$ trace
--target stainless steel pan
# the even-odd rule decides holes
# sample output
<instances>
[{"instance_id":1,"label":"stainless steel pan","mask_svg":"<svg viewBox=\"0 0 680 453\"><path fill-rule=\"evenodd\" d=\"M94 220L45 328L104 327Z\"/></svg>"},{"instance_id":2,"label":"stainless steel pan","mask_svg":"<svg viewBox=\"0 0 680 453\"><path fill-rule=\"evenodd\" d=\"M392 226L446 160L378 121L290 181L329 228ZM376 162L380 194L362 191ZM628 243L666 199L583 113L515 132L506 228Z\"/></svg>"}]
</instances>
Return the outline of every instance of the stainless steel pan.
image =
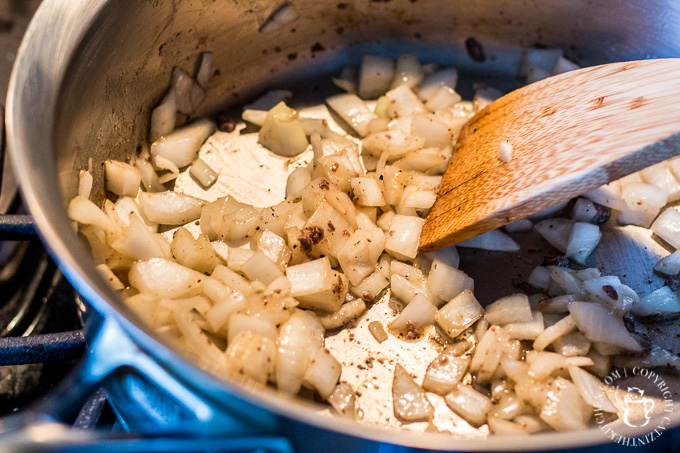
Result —
<instances>
[{"instance_id":1,"label":"stainless steel pan","mask_svg":"<svg viewBox=\"0 0 680 453\"><path fill-rule=\"evenodd\" d=\"M583 433L542 434L519 440L466 438L431 432L413 433L363 425L318 415L320 408L241 381L216 379L183 360L138 321L95 270L93 261L66 215L65 204L76 192L77 174L92 158L97 198L103 200L103 159L122 159L138 151L145 138L150 110L165 92L173 66L182 65L189 70L199 52L212 51L217 71L199 115L213 113L269 88L303 76L319 80L366 53L398 54L415 51L424 61L454 63L464 73L509 81L516 75L520 48L535 46L561 47L568 56L585 65L628 59L680 56L680 4L674 1L600 0L506 1L352 0L328 2L293 0L299 19L268 34L259 31L282 3L271 1L185 0L164 1L88 0L45 0L29 29L17 59L7 105L7 137L25 198L46 244L66 275L96 312L88 331L92 352L69 396L74 398L103 381L109 382L109 391L136 401L136 410L124 407L137 429L151 422L198 435L269 433L290 433L299 448L332 445L340 439L345 447L379 448L381 441L408 447L449 450L523 450L572 447L606 442L597 428ZM597 259L609 272L628 275L626 283L645 294L662 283L648 270L663 250L645 234L629 228L607 231ZM533 267L540 254L531 244L520 257L471 252L462 255L462 267L478 280L480 300L487 301L510 290L510 278ZM482 64L467 57L463 42L471 36L483 44L488 59ZM154 417L152 406L162 399L178 417ZM680 424L679 409L673 419L674 426Z\"/></svg>"}]
</instances>

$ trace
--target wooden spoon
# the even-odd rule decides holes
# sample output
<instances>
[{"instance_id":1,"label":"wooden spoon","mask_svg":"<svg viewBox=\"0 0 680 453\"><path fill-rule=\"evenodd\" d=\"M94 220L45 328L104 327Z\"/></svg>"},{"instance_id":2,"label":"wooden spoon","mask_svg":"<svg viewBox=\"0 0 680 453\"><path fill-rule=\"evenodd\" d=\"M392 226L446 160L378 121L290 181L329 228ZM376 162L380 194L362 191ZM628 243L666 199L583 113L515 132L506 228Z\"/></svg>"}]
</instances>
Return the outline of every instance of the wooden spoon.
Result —
<instances>
[{"instance_id":1,"label":"wooden spoon","mask_svg":"<svg viewBox=\"0 0 680 453\"><path fill-rule=\"evenodd\" d=\"M429 251L456 243L515 221L680 153L680 59L657 59L609 64L581 69L539 81L508 94L479 111L463 128L441 185L437 199L426 220L420 239L420 250ZM506 164L499 159L499 144L503 139L514 147L512 160Z\"/></svg>"}]
</instances>

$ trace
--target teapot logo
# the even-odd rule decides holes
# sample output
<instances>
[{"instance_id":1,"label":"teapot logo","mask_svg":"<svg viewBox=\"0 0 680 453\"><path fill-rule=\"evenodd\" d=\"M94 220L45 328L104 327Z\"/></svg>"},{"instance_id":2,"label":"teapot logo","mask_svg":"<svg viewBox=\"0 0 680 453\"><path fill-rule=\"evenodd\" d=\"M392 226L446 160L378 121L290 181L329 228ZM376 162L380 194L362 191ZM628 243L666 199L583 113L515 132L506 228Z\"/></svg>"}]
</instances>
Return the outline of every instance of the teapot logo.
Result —
<instances>
[{"instance_id":1,"label":"teapot logo","mask_svg":"<svg viewBox=\"0 0 680 453\"><path fill-rule=\"evenodd\" d=\"M603 380L599 399L607 399L607 392L611 395L609 399L616 407L616 414L619 420L612 420L612 413L607 416L601 400L594 405L594 411L595 421L606 438L611 441L624 446L633 446L646 445L658 438L670 427L674 406L672 398L673 393L661 375L644 367L634 367L630 369L614 369ZM633 437L618 431L624 425L643 433ZM624 385L627 379L636 379L629 385Z\"/></svg>"},{"instance_id":2,"label":"teapot logo","mask_svg":"<svg viewBox=\"0 0 680 453\"><path fill-rule=\"evenodd\" d=\"M620 408L623 409L622 421L628 426L634 428L638 428L643 427L649 424L651 418L651 414L655 404L654 400L645 396L644 390L638 387L628 387L626 394L621 398L617 392L615 397Z\"/></svg>"}]
</instances>

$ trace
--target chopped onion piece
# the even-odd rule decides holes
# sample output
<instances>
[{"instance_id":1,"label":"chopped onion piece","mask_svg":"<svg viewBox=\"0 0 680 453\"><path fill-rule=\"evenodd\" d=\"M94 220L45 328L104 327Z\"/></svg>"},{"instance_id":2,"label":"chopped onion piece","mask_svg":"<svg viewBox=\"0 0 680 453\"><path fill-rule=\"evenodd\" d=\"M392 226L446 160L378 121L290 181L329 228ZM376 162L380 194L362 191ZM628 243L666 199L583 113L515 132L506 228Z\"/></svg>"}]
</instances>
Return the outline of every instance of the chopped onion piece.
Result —
<instances>
[{"instance_id":1,"label":"chopped onion piece","mask_svg":"<svg viewBox=\"0 0 680 453\"><path fill-rule=\"evenodd\" d=\"M328 257L293 266L289 266L286 270L286 275L291 283L291 295L300 301L300 307L331 311L336 311L341 307L348 289L348 283L346 277L342 274L332 270Z\"/></svg>"},{"instance_id":2,"label":"chopped onion piece","mask_svg":"<svg viewBox=\"0 0 680 453\"><path fill-rule=\"evenodd\" d=\"M457 385L450 393L446 395L445 400L448 406L456 413L472 425L479 426L485 423L487 419L487 414L492 408L492 404L489 398L475 390L471 386L465 385Z\"/></svg>"},{"instance_id":3,"label":"chopped onion piece","mask_svg":"<svg viewBox=\"0 0 680 453\"><path fill-rule=\"evenodd\" d=\"M242 269L243 273L250 279L260 281L266 285L268 285L273 282L278 278L283 277L283 273L281 271L263 252L258 250L243 264Z\"/></svg>"},{"instance_id":4,"label":"chopped onion piece","mask_svg":"<svg viewBox=\"0 0 680 453\"><path fill-rule=\"evenodd\" d=\"M302 311L296 310L294 314L280 326L276 343L278 352L276 359L276 366L275 370L277 387L282 392L293 395L298 393L301 387L305 373L310 362L322 345L323 337L320 344L313 332L313 326L308 319L304 316Z\"/></svg>"},{"instance_id":5,"label":"chopped onion piece","mask_svg":"<svg viewBox=\"0 0 680 453\"><path fill-rule=\"evenodd\" d=\"M585 428L592 415L592 408L584 401L575 385L566 379L559 377L549 385L549 391L547 394L547 399L540 413L540 418L554 429L558 431L573 431Z\"/></svg>"},{"instance_id":6,"label":"chopped onion piece","mask_svg":"<svg viewBox=\"0 0 680 453\"><path fill-rule=\"evenodd\" d=\"M159 165L159 159L166 160L180 168L188 165L195 160L200 147L204 142L215 130L215 124L211 121L206 119L202 119L194 122L156 140L151 146L151 155L158 167Z\"/></svg>"},{"instance_id":7,"label":"chopped onion piece","mask_svg":"<svg viewBox=\"0 0 680 453\"><path fill-rule=\"evenodd\" d=\"M205 52L200 55L200 61L196 76L196 81L203 89L207 89L210 76L212 68L213 56L212 52Z\"/></svg>"},{"instance_id":8,"label":"chopped onion piece","mask_svg":"<svg viewBox=\"0 0 680 453\"><path fill-rule=\"evenodd\" d=\"M437 307L429 301L426 297L421 294L417 294L403 310L399 316L391 323L390 327L396 330L401 330L406 328L410 325L414 325L418 327L424 327L433 323L435 314L437 311Z\"/></svg>"},{"instance_id":9,"label":"chopped onion piece","mask_svg":"<svg viewBox=\"0 0 680 453\"><path fill-rule=\"evenodd\" d=\"M408 134L398 130L394 131L391 130L370 135L363 140L363 149L368 152L376 156L380 156L385 152L388 159L395 159L405 155L410 152L418 150L423 148L425 144L425 140L423 138Z\"/></svg>"},{"instance_id":10,"label":"chopped onion piece","mask_svg":"<svg viewBox=\"0 0 680 453\"><path fill-rule=\"evenodd\" d=\"M571 302L569 305L569 311L579 329L587 338L593 342L600 342L620 347L627 350L639 352L643 350L642 346L633 338L627 330L620 316L610 313L603 307L597 303L583 302Z\"/></svg>"},{"instance_id":11,"label":"chopped onion piece","mask_svg":"<svg viewBox=\"0 0 680 453\"><path fill-rule=\"evenodd\" d=\"M680 185L673 174L667 162L662 162L642 170L639 173L643 181L653 185L664 191L668 194L667 201L670 202L676 201L680 199Z\"/></svg>"},{"instance_id":12,"label":"chopped onion piece","mask_svg":"<svg viewBox=\"0 0 680 453\"><path fill-rule=\"evenodd\" d=\"M264 123L267 117L267 110L261 110L245 109L242 114L243 120L261 127Z\"/></svg>"},{"instance_id":13,"label":"chopped onion piece","mask_svg":"<svg viewBox=\"0 0 680 453\"><path fill-rule=\"evenodd\" d=\"M574 317L570 316L566 316L555 324L548 327L536 338L533 344L534 351L542 351L558 338L569 333L575 329L576 323Z\"/></svg>"},{"instance_id":14,"label":"chopped onion piece","mask_svg":"<svg viewBox=\"0 0 680 453\"><path fill-rule=\"evenodd\" d=\"M587 192L584 196L596 203L617 210L625 210L627 206L625 202L621 197L621 191L620 184L616 181L613 182Z\"/></svg>"},{"instance_id":15,"label":"chopped onion piece","mask_svg":"<svg viewBox=\"0 0 680 453\"><path fill-rule=\"evenodd\" d=\"M267 382L268 376L273 370L276 353L276 347L272 339L259 333L249 330L244 330L231 340L225 352L227 366L233 375L244 375L258 382L263 384Z\"/></svg>"},{"instance_id":16,"label":"chopped onion piece","mask_svg":"<svg viewBox=\"0 0 680 453\"><path fill-rule=\"evenodd\" d=\"M187 116L192 114L194 109L194 105L192 101L192 92L195 85L196 85L193 79L187 71L179 67L175 67L173 73L171 84L172 86L171 91L175 92L177 111L180 113Z\"/></svg>"},{"instance_id":17,"label":"chopped onion piece","mask_svg":"<svg viewBox=\"0 0 680 453\"><path fill-rule=\"evenodd\" d=\"M436 258L432 263L427 281L427 288L441 299L447 301L452 299L466 289L474 292L474 283L473 279L463 272L440 261Z\"/></svg>"},{"instance_id":18,"label":"chopped onion piece","mask_svg":"<svg viewBox=\"0 0 680 453\"><path fill-rule=\"evenodd\" d=\"M549 289L552 278L552 274L551 270L545 267L541 266L537 266L532 272L527 280L527 282L535 288L539 289L544 291Z\"/></svg>"},{"instance_id":19,"label":"chopped onion piece","mask_svg":"<svg viewBox=\"0 0 680 453\"><path fill-rule=\"evenodd\" d=\"M614 276L605 276L583 281L583 286L589 295L589 300L595 301L610 309L623 314L627 313L639 299L638 295L631 289L621 283L618 277Z\"/></svg>"},{"instance_id":20,"label":"chopped onion piece","mask_svg":"<svg viewBox=\"0 0 680 453\"><path fill-rule=\"evenodd\" d=\"M121 290L125 288L125 286L120 280L106 264L100 264L95 267L100 274L109 284L113 289L117 290Z\"/></svg>"},{"instance_id":21,"label":"chopped onion piece","mask_svg":"<svg viewBox=\"0 0 680 453\"><path fill-rule=\"evenodd\" d=\"M461 380L467 370L470 360L468 356L460 356L453 350L448 347L443 351L428 366L425 377L423 381L423 389L441 395L445 395L453 390Z\"/></svg>"},{"instance_id":22,"label":"chopped onion piece","mask_svg":"<svg viewBox=\"0 0 680 453\"><path fill-rule=\"evenodd\" d=\"M606 412L617 413L617 409L611 402L602 388L602 383L596 377L576 366L570 365L568 369L571 378L584 401L593 407L600 409Z\"/></svg>"},{"instance_id":23,"label":"chopped onion piece","mask_svg":"<svg viewBox=\"0 0 680 453\"><path fill-rule=\"evenodd\" d=\"M394 410L395 415L401 420L406 421L427 420L431 418L434 412L433 408L422 389L415 383L407 371L397 362L394 372L392 387Z\"/></svg>"},{"instance_id":24,"label":"chopped onion piece","mask_svg":"<svg viewBox=\"0 0 680 453\"><path fill-rule=\"evenodd\" d=\"M426 112L426 108L415 93L405 85L402 85L387 92L385 95L389 102L388 107L388 113L391 118L407 117L417 113Z\"/></svg>"},{"instance_id":25,"label":"chopped onion piece","mask_svg":"<svg viewBox=\"0 0 680 453\"><path fill-rule=\"evenodd\" d=\"M228 320L228 342L231 342L240 332L249 330L260 334L272 339L276 339L277 335L277 330L275 325L271 322L261 317L246 315L238 313L233 313Z\"/></svg>"},{"instance_id":26,"label":"chopped onion piece","mask_svg":"<svg viewBox=\"0 0 680 453\"><path fill-rule=\"evenodd\" d=\"M379 207L385 205L385 201L381 190L375 178L371 177L361 177L357 178L351 178L350 181L354 194L358 199L358 203L364 206L375 206Z\"/></svg>"},{"instance_id":27,"label":"chopped onion piece","mask_svg":"<svg viewBox=\"0 0 680 453\"><path fill-rule=\"evenodd\" d=\"M149 192L161 192L166 190L164 186L160 182L158 176L155 171L153 167L149 161L145 159L138 158L135 162L136 166L140 172L142 182L145 188Z\"/></svg>"},{"instance_id":28,"label":"chopped onion piece","mask_svg":"<svg viewBox=\"0 0 680 453\"><path fill-rule=\"evenodd\" d=\"M598 244L601 237L601 234L598 226L589 223L577 222L572 228L566 250L566 255L570 258L581 264L585 264L585 261Z\"/></svg>"},{"instance_id":29,"label":"chopped onion piece","mask_svg":"<svg viewBox=\"0 0 680 453\"><path fill-rule=\"evenodd\" d=\"M201 211L207 202L191 196L171 191L163 192L143 192L139 193L139 201L142 211L147 218L155 223L167 225L182 225L197 219L201 216Z\"/></svg>"},{"instance_id":30,"label":"chopped onion piece","mask_svg":"<svg viewBox=\"0 0 680 453\"><path fill-rule=\"evenodd\" d=\"M190 171L190 175L194 177L205 189L211 186L216 182L218 175L206 162L201 159L196 159L191 166Z\"/></svg>"},{"instance_id":31,"label":"chopped onion piece","mask_svg":"<svg viewBox=\"0 0 680 453\"><path fill-rule=\"evenodd\" d=\"M107 215L88 199L82 196L76 196L69 202L68 209L68 215L70 219L84 225L94 225L100 227L105 230L112 229L112 224Z\"/></svg>"},{"instance_id":32,"label":"chopped onion piece","mask_svg":"<svg viewBox=\"0 0 680 453\"><path fill-rule=\"evenodd\" d=\"M416 217L400 215L395 215L391 223L389 231L386 235L385 246L385 250L393 256L398 259L406 260L415 258L417 254L419 237L424 223L423 219Z\"/></svg>"},{"instance_id":33,"label":"chopped onion piece","mask_svg":"<svg viewBox=\"0 0 680 453\"><path fill-rule=\"evenodd\" d=\"M288 107L282 101L268 112L259 134L258 142L271 151L276 154L287 157L291 157L299 154L307 148L309 143L299 118L298 112Z\"/></svg>"},{"instance_id":34,"label":"chopped onion piece","mask_svg":"<svg viewBox=\"0 0 680 453\"><path fill-rule=\"evenodd\" d=\"M214 279L209 279L204 282L204 287L206 294L210 291L214 291L216 284L221 286L224 291L219 297L219 300L214 299L218 294L213 294L211 298L216 301L215 305L210 309L206 315L206 320L215 333L222 328L226 327L231 314L243 309L247 306L247 301L245 297L242 293L237 291L231 292Z\"/></svg>"},{"instance_id":35,"label":"chopped onion piece","mask_svg":"<svg viewBox=\"0 0 680 453\"><path fill-rule=\"evenodd\" d=\"M404 54L397 58L395 71L391 86L392 89L401 85L405 85L410 88L413 88L422 82L424 75L422 67L416 55Z\"/></svg>"},{"instance_id":36,"label":"chopped onion piece","mask_svg":"<svg viewBox=\"0 0 680 453\"><path fill-rule=\"evenodd\" d=\"M378 343L382 343L384 341L388 339L388 335L380 321L374 321L368 324L369 330Z\"/></svg>"},{"instance_id":37,"label":"chopped onion piece","mask_svg":"<svg viewBox=\"0 0 680 453\"><path fill-rule=\"evenodd\" d=\"M78 195L84 198L88 199L90 196L93 184L93 179L92 175L89 171L85 170L80 170L79 174L79 178Z\"/></svg>"},{"instance_id":38,"label":"chopped onion piece","mask_svg":"<svg viewBox=\"0 0 680 453\"><path fill-rule=\"evenodd\" d=\"M535 225L536 231L554 247L561 252L566 253L574 223L572 220L559 218L550 219L544 220Z\"/></svg>"},{"instance_id":39,"label":"chopped onion piece","mask_svg":"<svg viewBox=\"0 0 680 453\"><path fill-rule=\"evenodd\" d=\"M680 272L680 251L675 251L669 255L660 259L655 265L654 268L655 271L668 276L677 276Z\"/></svg>"},{"instance_id":40,"label":"chopped onion piece","mask_svg":"<svg viewBox=\"0 0 680 453\"><path fill-rule=\"evenodd\" d=\"M434 112L438 112L451 107L461 101L460 95L453 89L447 86L442 86L433 93L425 104L428 109Z\"/></svg>"},{"instance_id":41,"label":"chopped onion piece","mask_svg":"<svg viewBox=\"0 0 680 453\"><path fill-rule=\"evenodd\" d=\"M676 249L680 249L680 213L670 206L662 212L654 222L651 227L654 233L656 234Z\"/></svg>"},{"instance_id":42,"label":"chopped onion piece","mask_svg":"<svg viewBox=\"0 0 680 453\"><path fill-rule=\"evenodd\" d=\"M510 163L513 157L514 148L510 143L502 139L499 144L498 155L500 160L505 163Z\"/></svg>"},{"instance_id":43,"label":"chopped onion piece","mask_svg":"<svg viewBox=\"0 0 680 453\"><path fill-rule=\"evenodd\" d=\"M149 133L149 141L152 143L156 141L162 137L170 134L174 131L176 123L176 116L178 108L176 95L174 89L170 89L158 106L152 111Z\"/></svg>"},{"instance_id":44,"label":"chopped onion piece","mask_svg":"<svg viewBox=\"0 0 680 453\"><path fill-rule=\"evenodd\" d=\"M506 232L511 234L516 233L528 232L532 231L533 227L533 223L531 219L525 218L526 219L521 219L510 223L504 226L503 228Z\"/></svg>"},{"instance_id":45,"label":"chopped onion piece","mask_svg":"<svg viewBox=\"0 0 680 453\"><path fill-rule=\"evenodd\" d=\"M106 189L119 196L128 196L135 197L139 190L141 182L141 175L139 170L131 165L119 161L105 160L106 182Z\"/></svg>"},{"instance_id":46,"label":"chopped onion piece","mask_svg":"<svg viewBox=\"0 0 680 453\"><path fill-rule=\"evenodd\" d=\"M395 71L393 59L368 55L363 57L362 63L359 74L358 92L360 97L364 99L374 99L384 94L390 87Z\"/></svg>"},{"instance_id":47,"label":"chopped onion piece","mask_svg":"<svg viewBox=\"0 0 680 453\"><path fill-rule=\"evenodd\" d=\"M171 244L172 255L174 256L178 263L202 273L212 273L214 268L220 263L209 241L205 235L201 235L195 240L193 236L187 229L182 227L175 232Z\"/></svg>"},{"instance_id":48,"label":"chopped onion piece","mask_svg":"<svg viewBox=\"0 0 680 453\"><path fill-rule=\"evenodd\" d=\"M342 366L333 356L328 349L320 348L312 359L304 375L304 380L310 384L319 394L326 401L333 392L339 379L342 370Z\"/></svg>"},{"instance_id":49,"label":"chopped onion piece","mask_svg":"<svg viewBox=\"0 0 680 453\"><path fill-rule=\"evenodd\" d=\"M202 287L202 283L207 277L200 273L188 268L162 258L154 258L147 260L139 260L132 264L129 274L129 279L131 286L137 289L141 292L148 292L164 297L175 298L186 297L200 294Z\"/></svg>"},{"instance_id":50,"label":"chopped onion piece","mask_svg":"<svg viewBox=\"0 0 680 453\"><path fill-rule=\"evenodd\" d=\"M453 135L451 130L448 125L440 121L435 120L430 116L420 113L415 113L411 115L411 126L410 133L417 136L421 137L425 140L424 147L445 148L452 145ZM442 160L439 156L435 154L433 159ZM428 168L434 166L429 164ZM424 156L420 156L422 160Z\"/></svg>"},{"instance_id":51,"label":"chopped onion piece","mask_svg":"<svg viewBox=\"0 0 680 453\"><path fill-rule=\"evenodd\" d=\"M669 287L664 286L659 289L654 291L648 295L634 302L631 312L639 316L647 316L661 314L680 313L680 299L676 293L672 291Z\"/></svg>"},{"instance_id":52,"label":"chopped onion piece","mask_svg":"<svg viewBox=\"0 0 680 453\"><path fill-rule=\"evenodd\" d=\"M525 340L535 340L544 330L544 325L543 314L539 311L532 311L532 317L530 321L519 323L511 323L503 325L503 330L507 333L510 339Z\"/></svg>"},{"instance_id":53,"label":"chopped onion piece","mask_svg":"<svg viewBox=\"0 0 680 453\"><path fill-rule=\"evenodd\" d=\"M438 311L435 315L435 320L439 325L450 337L454 338L480 318L482 317L484 310L470 290L464 290Z\"/></svg>"},{"instance_id":54,"label":"chopped onion piece","mask_svg":"<svg viewBox=\"0 0 680 453\"><path fill-rule=\"evenodd\" d=\"M366 310L366 304L362 299L358 298L343 304L339 310L325 314L320 314L319 319L324 328L328 330L339 328L362 315Z\"/></svg>"},{"instance_id":55,"label":"chopped onion piece","mask_svg":"<svg viewBox=\"0 0 680 453\"><path fill-rule=\"evenodd\" d=\"M515 252L520 250L520 246L512 239L500 230L496 229L482 234L456 244L456 246L461 247L477 248L481 249L498 251Z\"/></svg>"},{"instance_id":56,"label":"chopped onion piece","mask_svg":"<svg viewBox=\"0 0 680 453\"><path fill-rule=\"evenodd\" d=\"M428 101L442 87L448 87L454 90L458 79L458 74L455 68L447 68L427 76L423 81L418 89L418 96L424 101Z\"/></svg>"},{"instance_id":57,"label":"chopped onion piece","mask_svg":"<svg viewBox=\"0 0 680 453\"><path fill-rule=\"evenodd\" d=\"M328 106L334 111L350 126L362 137L368 136L368 126L370 122L378 117L375 113L371 111L359 97L353 94L341 94L325 99Z\"/></svg>"},{"instance_id":58,"label":"chopped onion piece","mask_svg":"<svg viewBox=\"0 0 680 453\"><path fill-rule=\"evenodd\" d=\"M580 66L564 57L565 56L560 56L557 61L552 72L552 75L556 75L575 70L580 69Z\"/></svg>"},{"instance_id":59,"label":"chopped onion piece","mask_svg":"<svg viewBox=\"0 0 680 453\"><path fill-rule=\"evenodd\" d=\"M450 246L445 248L430 252L425 253L425 257L426 256L433 261L437 260L448 266L455 268L458 268L460 260L459 255L455 246Z\"/></svg>"},{"instance_id":60,"label":"chopped onion piece","mask_svg":"<svg viewBox=\"0 0 680 453\"><path fill-rule=\"evenodd\" d=\"M528 297L524 294L513 294L499 299L485 308L485 316L491 325L503 325L513 323L522 323L532 321L532 315Z\"/></svg>"},{"instance_id":61,"label":"chopped onion piece","mask_svg":"<svg viewBox=\"0 0 680 453\"><path fill-rule=\"evenodd\" d=\"M349 384L341 383L336 386L331 394L328 398L328 400L331 405L336 411L340 415L351 419L355 419L355 402L356 398L353 390Z\"/></svg>"}]
</instances>

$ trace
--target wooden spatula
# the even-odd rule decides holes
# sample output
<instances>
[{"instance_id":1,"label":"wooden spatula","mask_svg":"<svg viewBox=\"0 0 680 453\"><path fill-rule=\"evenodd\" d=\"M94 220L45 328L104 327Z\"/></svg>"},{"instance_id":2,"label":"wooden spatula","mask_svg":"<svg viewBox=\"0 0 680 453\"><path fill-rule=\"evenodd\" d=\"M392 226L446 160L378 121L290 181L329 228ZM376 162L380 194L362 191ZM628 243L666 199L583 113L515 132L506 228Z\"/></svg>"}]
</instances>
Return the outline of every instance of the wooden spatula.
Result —
<instances>
[{"instance_id":1,"label":"wooden spatula","mask_svg":"<svg viewBox=\"0 0 680 453\"><path fill-rule=\"evenodd\" d=\"M680 153L680 59L659 59L607 64L566 73L537 82L510 93L489 105L475 115L464 127L443 179L437 199L426 220L420 239L420 249L430 251L456 243L522 218ZM499 159L499 143L506 140L514 149L512 160L508 164Z\"/></svg>"}]
</instances>

